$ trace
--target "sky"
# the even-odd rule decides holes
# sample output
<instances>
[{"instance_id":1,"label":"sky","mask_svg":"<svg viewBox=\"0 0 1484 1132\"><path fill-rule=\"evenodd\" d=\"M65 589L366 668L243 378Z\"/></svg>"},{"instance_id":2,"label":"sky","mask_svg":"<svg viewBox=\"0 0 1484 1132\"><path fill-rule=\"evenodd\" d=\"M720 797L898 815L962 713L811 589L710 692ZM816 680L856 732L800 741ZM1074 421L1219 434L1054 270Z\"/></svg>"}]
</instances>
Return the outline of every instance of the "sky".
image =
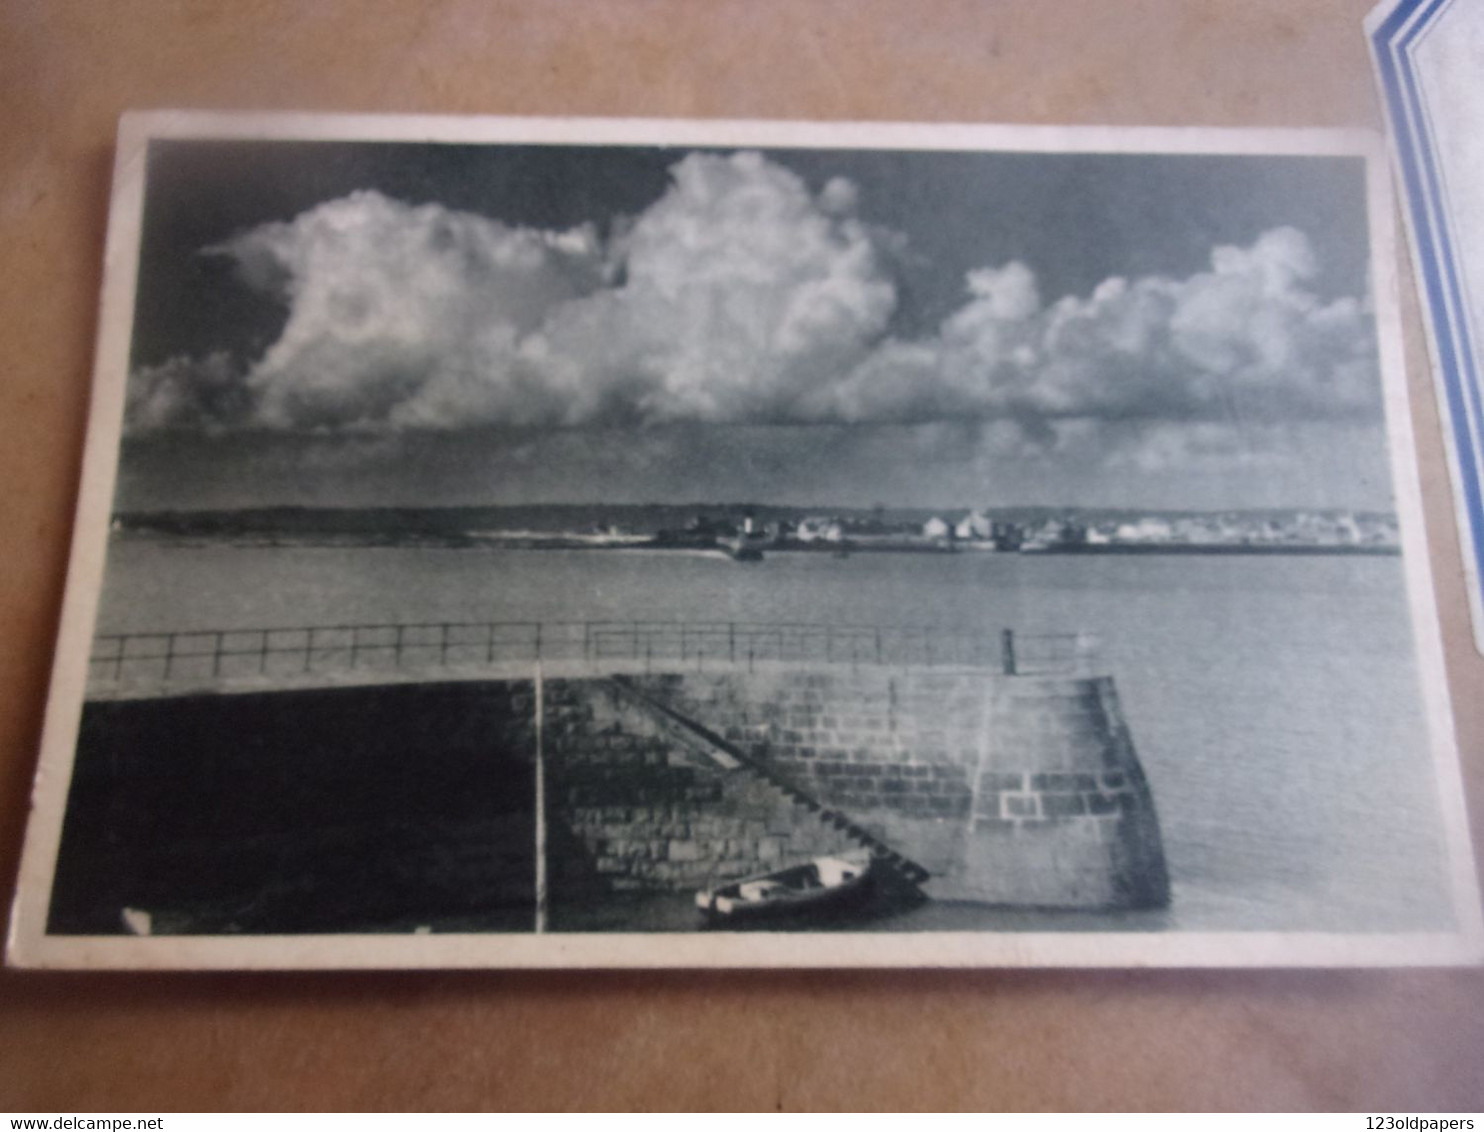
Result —
<instances>
[{"instance_id":1,"label":"sky","mask_svg":"<svg viewBox=\"0 0 1484 1132\"><path fill-rule=\"evenodd\" d=\"M329 506L728 501L843 506L1390 507L1380 385L1369 302L1363 168L1356 158L1251 157L307 142L151 144L118 503L119 510L292 504Z\"/></svg>"}]
</instances>

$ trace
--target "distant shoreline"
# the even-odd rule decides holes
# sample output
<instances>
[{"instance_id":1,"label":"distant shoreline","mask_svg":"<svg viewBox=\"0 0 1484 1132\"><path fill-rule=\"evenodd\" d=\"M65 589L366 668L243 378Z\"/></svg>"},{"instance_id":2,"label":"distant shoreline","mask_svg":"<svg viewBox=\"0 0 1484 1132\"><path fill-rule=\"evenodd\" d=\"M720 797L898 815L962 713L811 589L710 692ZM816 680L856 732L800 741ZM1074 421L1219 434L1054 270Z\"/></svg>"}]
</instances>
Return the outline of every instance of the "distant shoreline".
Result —
<instances>
[{"instance_id":1,"label":"distant shoreline","mask_svg":"<svg viewBox=\"0 0 1484 1132\"><path fill-rule=\"evenodd\" d=\"M1393 513L1286 509L1217 512L1135 511L1095 508L1008 507L985 511L874 508L868 511L757 504L591 504L434 508L263 508L242 510L119 512L111 520L115 536L217 546L415 546L457 549L677 551L755 560L759 554L806 553L843 557L869 553L922 554L987 553L1152 555L1393 555L1399 553L1399 530Z\"/></svg>"},{"instance_id":2,"label":"distant shoreline","mask_svg":"<svg viewBox=\"0 0 1484 1132\"><path fill-rule=\"evenodd\" d=\"M812 554L846 558L861 554L979 555L1000 557L1193 555L1197 556L1400 556L1400 546L1385 544L1231 543L1116 543L1070 544L1003 550L963 543L936 544L892 541L854 543L794 542L763 546L763 554ZM305 549L417 549L547 551L590 551L701 554L731 557L721 545L679 544L653 540L614 542L563 538L559 536L499 539L424 536L420 537L274 537L210 536L141 531L115 532L122 541L180 548Z\"/></svg>"}]
</instances>

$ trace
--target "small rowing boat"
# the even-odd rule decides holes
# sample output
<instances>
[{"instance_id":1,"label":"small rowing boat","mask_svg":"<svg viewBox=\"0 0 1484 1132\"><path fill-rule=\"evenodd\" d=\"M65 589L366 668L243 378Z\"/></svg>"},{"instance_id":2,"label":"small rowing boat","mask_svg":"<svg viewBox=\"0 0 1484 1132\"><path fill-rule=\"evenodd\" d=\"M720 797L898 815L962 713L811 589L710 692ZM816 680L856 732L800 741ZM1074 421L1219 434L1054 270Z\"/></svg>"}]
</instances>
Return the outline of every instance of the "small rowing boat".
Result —
<instances>
[{"instance_id":1,"label":"small rowing boat","mask_svg":"<svg viewBox=\"0 0 1484 1132\"><path fill-rule=\"evenodd\" d=\"M712 923L793 916L838 907L865 894L870 877L871 859L866 856L860 858L820 857L808 862L699 891L695 899L698 907Z\"/></svg>"}]
</instances>

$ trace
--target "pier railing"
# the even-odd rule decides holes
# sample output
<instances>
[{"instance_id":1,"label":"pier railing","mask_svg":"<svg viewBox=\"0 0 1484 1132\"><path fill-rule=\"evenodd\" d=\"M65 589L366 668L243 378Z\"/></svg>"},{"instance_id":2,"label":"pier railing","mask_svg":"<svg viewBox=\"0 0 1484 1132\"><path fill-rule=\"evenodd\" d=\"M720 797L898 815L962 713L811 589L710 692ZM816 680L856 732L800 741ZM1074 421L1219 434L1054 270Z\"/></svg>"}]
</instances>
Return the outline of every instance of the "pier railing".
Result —
<instances>
[{"instance_id":1,"label":"pier railing","mask_svg":"<svg viewBox=\"0 0 1484 1132\"><path fill-rule=\"evenodd\" d=\"M418 672L486 667L516 662L565 661L650 670L744 667L770 662L909 667L956 666L990 667L1008 674L1059 674L1085 671L1094 653L1093 641L1082 634L1024 634L1010 630L791 623L633 621L455 622L229 629L97 635L90 660L90 686L146 682L209 684L330 673Z\"/></svg>"}]
</instances>

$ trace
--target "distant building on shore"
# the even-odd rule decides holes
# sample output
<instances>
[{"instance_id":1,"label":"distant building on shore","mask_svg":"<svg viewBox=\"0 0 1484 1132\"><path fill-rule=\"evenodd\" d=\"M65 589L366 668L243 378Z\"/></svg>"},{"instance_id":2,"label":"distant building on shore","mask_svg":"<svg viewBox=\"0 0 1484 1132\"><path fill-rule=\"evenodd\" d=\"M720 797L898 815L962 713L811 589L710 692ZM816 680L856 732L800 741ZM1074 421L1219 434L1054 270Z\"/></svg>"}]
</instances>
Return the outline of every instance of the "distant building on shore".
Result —
<instances>
[{"instance_id":1,"label":"distant building on shore","mask_svg":"<svg viewBox=\"0 0 1484 1132\"><path fill-rule=\"evenodd\" d=\"M844 540L844 531L839 519L820 517L807 517L799 521L793 532L793 538L802 543L809 543L818 541L838 543Z\"/></svg>"},{"instance_id":2,"label":"distant building on shore","mask_svg":"<svg viewBox=\"0 0 1484 1132\"><path fill-rule=\"evenodd\" d=\"M965 541L981 541L990 539L993 534L993 524L989 517L981 511L973 510L955 525L954 534L957 539Z\"/></svg>"},{"instance_id":3,"label":"distant building on shore","mask_svg":"<svg viewBox=\"0 0 1484 1132\"><path fill-rule=\"evenodd\" d=\"M924 537L931 540L947 540L953 535L953 529L947 521L940 517L934 515L924 523L922 532Z\"/></svg>"}]
</instances>

